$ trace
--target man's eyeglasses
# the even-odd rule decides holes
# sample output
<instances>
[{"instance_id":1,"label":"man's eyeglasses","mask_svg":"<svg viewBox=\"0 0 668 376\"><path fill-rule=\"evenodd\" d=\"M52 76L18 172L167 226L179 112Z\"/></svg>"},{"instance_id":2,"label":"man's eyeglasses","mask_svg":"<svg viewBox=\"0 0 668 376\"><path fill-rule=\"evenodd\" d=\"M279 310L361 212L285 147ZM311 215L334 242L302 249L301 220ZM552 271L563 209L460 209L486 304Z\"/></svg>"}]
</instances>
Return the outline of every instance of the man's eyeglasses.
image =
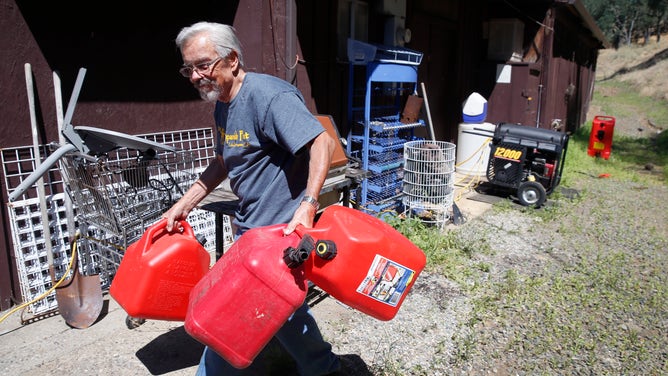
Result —
<instances>
[{"instance_id":1,"label":"man's eyeglasses","mask_svg":"<svg viewBox=\"0 0 668 376\"><path fill-rule=\"evenodd\" d=\"M200 63L199 64L183 65L179 70L180 74L186 78L190 78L194 70L198 75L202 75L214 67L216 63L222 59L222 56L215 59L208 62Z\"/></svg>"}]
</instances>

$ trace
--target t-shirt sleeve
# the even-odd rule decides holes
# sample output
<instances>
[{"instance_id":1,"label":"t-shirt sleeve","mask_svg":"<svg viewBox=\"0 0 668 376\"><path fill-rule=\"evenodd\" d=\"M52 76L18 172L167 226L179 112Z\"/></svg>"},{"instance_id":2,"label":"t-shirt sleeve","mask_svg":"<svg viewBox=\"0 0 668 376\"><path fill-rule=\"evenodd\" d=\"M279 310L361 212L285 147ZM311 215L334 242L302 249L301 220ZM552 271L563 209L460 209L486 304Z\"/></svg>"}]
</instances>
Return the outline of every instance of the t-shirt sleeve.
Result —
<instances>
[{"instance_id":1,"label":"t-shirt sleeve","mask_svg":"<svg viewBox=\"0 0 668 376\"><path fill-rule=\"evenodd\" d=\"M309 112L304 103L297 93L291 92L285 92L275 96L271 102L264 124L265 124L263 131L266 135L284 148L294 154L301 150L305 145L325 130L317 119Z\"/></svg>"}]
</instances>

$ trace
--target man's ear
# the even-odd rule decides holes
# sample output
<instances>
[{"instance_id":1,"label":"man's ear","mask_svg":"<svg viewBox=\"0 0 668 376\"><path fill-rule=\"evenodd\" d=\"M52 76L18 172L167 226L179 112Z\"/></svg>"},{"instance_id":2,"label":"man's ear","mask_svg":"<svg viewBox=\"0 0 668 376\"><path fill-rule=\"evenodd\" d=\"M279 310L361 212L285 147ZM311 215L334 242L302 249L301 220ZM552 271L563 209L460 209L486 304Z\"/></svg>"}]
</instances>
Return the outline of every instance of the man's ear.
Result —
<instances>
[{"instance_id":1,"label":"man's ear","mask_svg":"<svg viewBox=\"0 0 668 376\"><path fill-rule=\"evenodd\" d=\"M237 71L239 68L239 60L237 52L233 49L228 55L226 58L228 64L229 64L233 71Z\"/></svg>"}]
</instances>

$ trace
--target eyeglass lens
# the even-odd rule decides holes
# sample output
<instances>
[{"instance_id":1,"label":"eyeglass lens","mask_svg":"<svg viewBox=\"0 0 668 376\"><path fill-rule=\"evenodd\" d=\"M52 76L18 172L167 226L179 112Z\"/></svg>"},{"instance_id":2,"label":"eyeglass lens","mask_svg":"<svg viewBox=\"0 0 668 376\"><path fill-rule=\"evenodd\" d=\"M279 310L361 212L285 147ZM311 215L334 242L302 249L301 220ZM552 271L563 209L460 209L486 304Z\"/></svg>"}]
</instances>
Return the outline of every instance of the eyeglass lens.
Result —
<instances>
[{"instance_id":1,"label":"eyeglass lens","mask_svg":"<svg viewBox=\"0 0 668 376\"><path fill-rule=\"evenodd\" d=\"M201 74L207 71L213 65L222 58L219 57L211 61L197 64L193 65L186 65L182 66L179 70L182 76L186 77L190 77L194 71Z\"/></svg>"}]
</instances>

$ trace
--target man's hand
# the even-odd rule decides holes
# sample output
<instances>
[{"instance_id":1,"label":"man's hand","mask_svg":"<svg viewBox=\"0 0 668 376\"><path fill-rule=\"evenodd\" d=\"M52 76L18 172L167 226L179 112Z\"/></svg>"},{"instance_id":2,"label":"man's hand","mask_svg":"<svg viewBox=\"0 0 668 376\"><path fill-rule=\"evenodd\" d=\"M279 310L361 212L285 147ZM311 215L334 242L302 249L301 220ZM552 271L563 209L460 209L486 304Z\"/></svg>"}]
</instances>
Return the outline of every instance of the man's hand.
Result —
<instances>
[{"instance_id":1,"label":"man's hand","mask_svg":"<svg viewBox=\"0 0 668 376\"><path fill-rule=\"evenodd\" d=\"M298 225L302 225L306 228L312 228L314 219L317 209L312 205L307 202L302 202L295 212L292 219L284 229L283 232L286 236L291 234L295 230Z\"/></svg>"},{"instance_id":2,"label":"man's hand","mask_svg":"<svg viewBox=\"0 0 668 376\"><path fill-rule=\"evenodd\" d=\"M166 230L169 232L173 231L176 223L179 227L175 230L183 231L183 229L178 222L187 218L190 210L187 210L181 200L175 203L169 210L163 213L162 217L167 219Z\"/></svg>"}]
</instances>

